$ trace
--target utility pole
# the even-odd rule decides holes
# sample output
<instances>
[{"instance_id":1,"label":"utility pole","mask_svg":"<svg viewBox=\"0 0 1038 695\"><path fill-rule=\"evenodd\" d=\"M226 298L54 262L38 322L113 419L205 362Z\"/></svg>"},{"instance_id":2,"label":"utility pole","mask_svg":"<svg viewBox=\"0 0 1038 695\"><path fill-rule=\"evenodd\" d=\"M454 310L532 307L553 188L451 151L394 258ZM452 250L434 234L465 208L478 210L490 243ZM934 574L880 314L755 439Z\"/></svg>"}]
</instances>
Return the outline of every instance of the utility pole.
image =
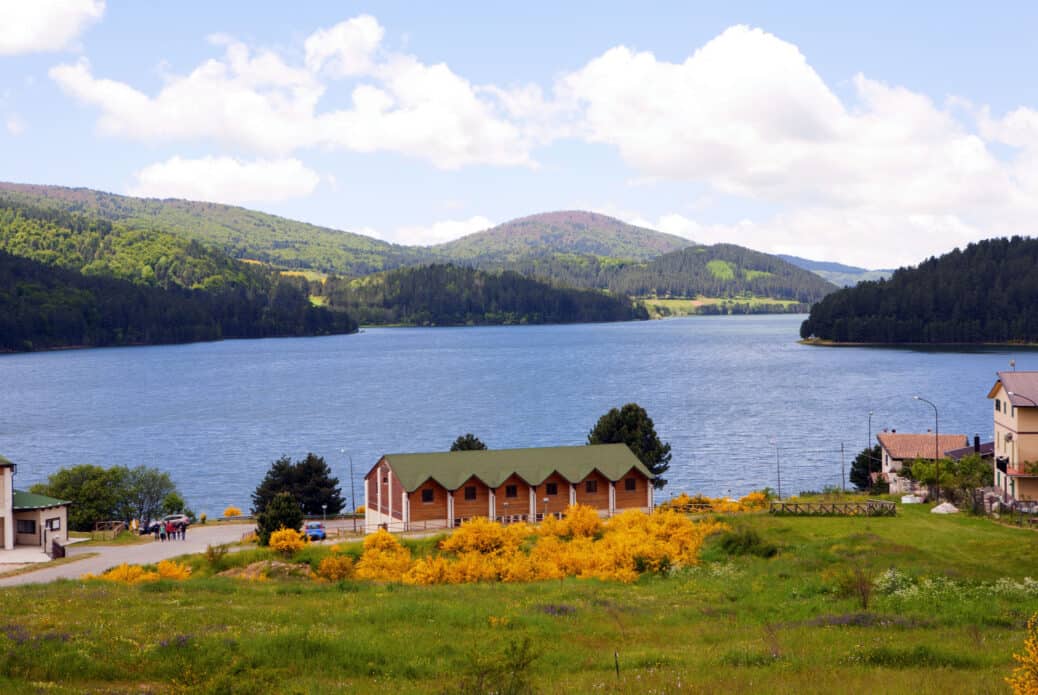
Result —
<instances>
[{"instance_id":1,"label":"utility pole","mask_svg":"<svg viewBox=\"0 0 1038 695\"><path fill-rule=\"evenodd\" d=\"M845 483L846 478L845 471L845 463L844 444L845 443L841 442L841 488L844 493L846 492Z\"/></svg>"}]
</instances>

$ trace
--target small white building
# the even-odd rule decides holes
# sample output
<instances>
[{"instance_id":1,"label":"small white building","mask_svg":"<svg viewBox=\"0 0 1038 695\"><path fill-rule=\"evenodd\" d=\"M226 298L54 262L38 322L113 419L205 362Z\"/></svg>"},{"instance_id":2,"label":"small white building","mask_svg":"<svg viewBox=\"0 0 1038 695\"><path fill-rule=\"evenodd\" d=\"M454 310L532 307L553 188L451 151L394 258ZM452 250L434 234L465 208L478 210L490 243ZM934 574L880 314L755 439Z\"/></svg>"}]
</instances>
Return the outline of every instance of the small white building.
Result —
<instances>
[{"instance_id":1,"label":"small white building","mask_svg":"<svg viewBox=\"0 0 1038 695\"><path fill-rule=\"evenodd\" d=\"M890 486L890 492L896 494L915 493L918 487L909 479L900 474L904 463L920 459L931 460L939 456L944 459L947 452L968 447L968 437L964 434L942 434L938 437L933 433L916 434L912 433L883 432L876 435L881 451L881 474Z\"/></svg>"},{"instance_id":2,"label":"small white building","mask_svg":"<svg viewBox=\"0 0 1038 695\"><path fill-rule=\"evenodd\" d=\"M52 542L57 541L62 542L68 539L68 502L45 496L14 489L14 476L18 467L13 463L0 455L0 551L13 549L17 546L36 546L48 554L52 552Z\"/></svg>"}]
</instances>

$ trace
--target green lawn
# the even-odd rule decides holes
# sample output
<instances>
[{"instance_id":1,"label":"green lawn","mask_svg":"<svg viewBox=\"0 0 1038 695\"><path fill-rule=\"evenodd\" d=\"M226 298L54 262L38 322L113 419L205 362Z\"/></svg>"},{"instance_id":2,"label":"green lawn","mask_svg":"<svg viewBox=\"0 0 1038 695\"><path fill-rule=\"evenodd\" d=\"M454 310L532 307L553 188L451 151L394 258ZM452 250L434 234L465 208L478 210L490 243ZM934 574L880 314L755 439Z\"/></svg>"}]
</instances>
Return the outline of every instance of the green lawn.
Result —
<instances>
[{"instance_id":1,"label":"green lawn","mask_svg":"<svg viewBox=\"0 0 1038 695\"><path fill-rule=\"evenodd\" d=\"M718 538L706 547L701 567L644 578L632 585L573 579L532 584L417 587L350 582L322 584L303 579L250 582L212 576L205 558L195 557L196 579L128 587L96 581L25 587L0 591L0 692L218 692L223 693L458 692L482 673L494 674L526 640L536 657L524 672L537 693L751 692L766 693L862 692L893 693L1009 692L1002 679L1012 670L1012 651L1021 651L1027 617L1038 610L1038 589L1020 581L1038 574L1038 533L970 517L930 515L924 506L899 507L899 517L866 519L769 517L766 513L728 518L736 529L751 529L779 550L772 558L727 554ZM854 573L876 582L867 611L855 590ZM221 565L241 565L270 555L262 549L220 559ZM317 564L328 547L309 547L296 559ZM417 553L429 552L436 540L415 541Z\"/></svg>"}]
</instances>

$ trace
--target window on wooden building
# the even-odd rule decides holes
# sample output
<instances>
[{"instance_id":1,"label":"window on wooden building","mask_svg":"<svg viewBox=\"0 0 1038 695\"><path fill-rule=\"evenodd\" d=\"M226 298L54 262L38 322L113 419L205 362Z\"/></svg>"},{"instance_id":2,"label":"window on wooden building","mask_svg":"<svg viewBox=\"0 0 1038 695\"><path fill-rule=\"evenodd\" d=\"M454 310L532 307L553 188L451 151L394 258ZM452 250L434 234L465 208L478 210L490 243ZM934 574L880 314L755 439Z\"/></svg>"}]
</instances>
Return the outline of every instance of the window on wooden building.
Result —
<instances>
[{"instance_id":1,"label":"window on wooden building","mask_svg":"<svg viewBox=\"0 0 1038 695\"><path fill-rule=\"evenodd\" d=\"M587 493L597 493L597 480L589 480L585 482L585 488Z\"/></svg>"},{"instance_id":2,"label":"window on wooden building","mask_svg":"<svg viewBox=\"0 0 1038 695\"><path fill-rule=\"evenodd\" d=\"M626 478L625 481L625 491L635 491L637 488L637 478Z\"/></svg>"},{"instance_id":3,"label":"window on wooden building","mask_svg":"<svg viewBox=\"0 0 1038 695\"><path fill-rule=\"evenodd\" d=\"M423 489L421 493L421 501L424 503L432 503L434 500L434 490L430 488L431 489Z\"/></svg>"},{"instance_id":4,"label":"window on wooden building","mask_svg":"<svg viewBox=\"0 0 1038 695\"><path fill-rule=\"evenodd\" d=\"M518 494L517 485L508 485L505 489L505 498L517 498Z\"/></svg>"},{"instance_id":5,"label":"window on wooden building","mask_svg":"<svg viewBox=\"0 0 1038 695\"><path fill-rule=\"evenodd\" d=\"M464 500L475 500L477 497L476 490L476 486L466 486L464 489Z\"/></svg>"},{"instance_id":6,"label":"window on wooden building","mask_svg":"<svg viewBox=\"0 0 1038 695\"><path fill-rule=\"evenodd\" d=\"M558 487L557 483L548 483L546 486L546 494L550 496L558 495Z\"/></svg>"}]
</instances>

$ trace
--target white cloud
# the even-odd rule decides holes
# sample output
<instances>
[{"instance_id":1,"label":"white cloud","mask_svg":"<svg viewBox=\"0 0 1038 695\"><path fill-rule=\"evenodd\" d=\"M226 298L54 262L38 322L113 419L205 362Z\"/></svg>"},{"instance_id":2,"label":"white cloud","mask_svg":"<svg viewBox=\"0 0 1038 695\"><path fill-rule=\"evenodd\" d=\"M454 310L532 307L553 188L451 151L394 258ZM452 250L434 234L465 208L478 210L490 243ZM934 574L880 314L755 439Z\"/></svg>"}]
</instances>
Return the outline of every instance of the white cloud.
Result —
<instances>
[{"instance_id":1,"label":"white cloud","mask_svg":"<svg viewBox=\"0 0 1038 695\"><path fill-rule=\"evenodd\" d=\"M233 204L256 202L271 202L306 196L313 192L320 181L320 176L295 159L263 160L244 162L228 157L207 157L199 159L186 159L176 156L166 161L149 165L136 173L136 181L129 189L129 194L143 197L176 198Z\"/></svg>"},{"instance_id":2,"label":"white cloud","mask_svg":"<svg viewBox=\"0 0 1038 695\"><path fill-rule=\"evenodd\" d=\"M62 50L69 46L88 26L101 18L105 9L105 0L4 0L0 5L0 55L13 55Z\"/></svg>"},{"instance_id":3,"label":"white cloud","mask_svg":"<svg viewBox=\"0 0 1038 695\"><path fill-rule=\"evenodd\" d=\"M23 120L17 114L10 114L5 121L5 126L9 134L15 136L23 134L26 130L26 126Z\"/></svg>"},{"instance_id":4,"label":"white cloud","mask_svg":"<svg viewBox=\"0 0 1038 695\"><path fill-rule=\"evenodd\" d=\"M391 232L382 232L373 228L367 227L355 230L358 233L400 244L425 246L442 243L491 228L495 225L488 218L481 216L474 216L463 220L445 220L422 226L408 226L400 227Z\"/></svg>"},{"instance_id":5,"label":"white cloud","mask_svg":"<svg viewBox=\"0 0 1038 695\"><path fill-rule=\"evenodd\" d=\"M326 29L320 29L308 37L304 43L306 67L315 73L323 70L336 77L344 77L364 74L372 68L372 58L384 35L384 29L375 18L369 15L361 15Z\"/></svg>"},{"instance_id":6,"label":"white cloud","mask_svg":"<svg viewBox=\"0 0 1038 695\"><path fill-rule=\"evenodd\" d=\"M444 64L426 65L410 55L391 54L378 64L370 62L383 30L372 17L363 16L315 33L306 40L306 68L291 66L271 50L256 51L226 36L210 36L211 43L225 47L224 56L206 61L184 76L170 75L158 93L150 95L120 81L95 77L87 60L52 67L49 75L66 93L101 110L98 127L103 134L145 141L181 141L210 140L266 155L284 156L299 149L320 146L360 152L388 151L424 159L441 168L452 169L474 164L531 166L530 141L499 105L498 92L473 85ZM368 73L369 81L351 86L352 108L320 111L318 105L328 86L321 79L326 72L341 77L360 72Z\"/></svg>"}]
</instances>

